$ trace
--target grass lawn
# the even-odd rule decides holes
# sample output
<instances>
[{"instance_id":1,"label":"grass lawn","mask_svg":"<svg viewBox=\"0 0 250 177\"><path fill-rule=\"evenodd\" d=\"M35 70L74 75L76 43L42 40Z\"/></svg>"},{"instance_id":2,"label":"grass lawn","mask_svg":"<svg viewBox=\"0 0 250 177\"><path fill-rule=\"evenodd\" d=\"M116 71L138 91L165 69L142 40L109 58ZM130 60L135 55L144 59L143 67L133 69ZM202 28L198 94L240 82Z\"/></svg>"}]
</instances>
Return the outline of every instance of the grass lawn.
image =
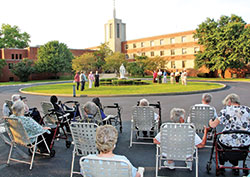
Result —
<instances>
[{"instance_id":1,"label":"grass lawn","mask_svg":"<svg viewBox=\"0 0 250 177\"><path fill-rule=\"evenodd\" d=\"M70 76L64 76L60 77L60 79L43 80L36 80L25 82L18 81L8 82L0 82L0 86L10 85L14 85L27 84L40 83L49 82L64 81L68 80L72 80L74 79Z\"/></svg>"},{"instance_id":2,"label":"grass lawn","mask_svg":"<svg viewBox=\"0 0 250 177\"><path fill-rule=\"evenodd\" d=\"M152 84L152 81L145 81L150 83L150 85L141 85L119 86L101 86L97 88L88 89L88 82L85 86L85 90L83 92L79 91L76 91L77 96L82 95L116 95L137 94L144 94L163 93L180 92L184 92L200 90L206 90L218 88L222 87L222 85L214 83L194 82L189 82L187 86L184 86L180 84L169 84L171 83L163 84ZM24 88L23 91L30 92L40 93L53 94L67 94L72 95L73 93L73 83L68 83L64 84L60 84L46 85Z\"/></svg>"}]
</instances>

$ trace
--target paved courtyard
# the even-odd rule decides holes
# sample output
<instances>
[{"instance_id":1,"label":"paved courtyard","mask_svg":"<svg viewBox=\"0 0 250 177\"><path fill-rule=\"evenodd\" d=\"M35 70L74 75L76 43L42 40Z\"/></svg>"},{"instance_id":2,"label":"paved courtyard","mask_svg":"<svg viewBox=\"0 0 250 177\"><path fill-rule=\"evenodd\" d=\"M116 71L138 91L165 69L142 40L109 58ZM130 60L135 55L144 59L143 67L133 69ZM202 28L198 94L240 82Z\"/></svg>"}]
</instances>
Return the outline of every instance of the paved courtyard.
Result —
<instances>
[{"instance_id":1,"label":"paved courtyard","mask_svg":"<svg viewBox=\"0 0 250 177\"><path fill-rule=\"evenodd\" d=\"M38 177L44 177L48 176L53 177L62 177L70 175L70 169L73 146L68 149L66 149L64 140L56 141L54 148L56 150L56 154L54 158L49 158L37 155L35 158L33 169L30 171L28 166L29 165L11 162L10 166L6 166L6 163L9 150L9 146L3 143L3 142L0 138L0 176L5 176L16 177L14 176L25 177L29 176ZM119 103L122 107L123 132L119 133L119 137L115 152L118 154L125 155L132 163L136 167L140 166L145 167L144 177L155 177L155 156L156 150L155 145L135 145L131 148L129 148L130 127L131 113L132 108L143 96L132 96L130 97L102 97L101 100L104 105L111 105L114 103ZM162 112L162 121L165 122L169 120L169 113L172 108L177 107L184 108L187 113L189 109L193 104L201 102L201 94L192 94L188 95L176 95L154 96L145 96L151 103L161 102ZM225 89L220 91L212 92L213 98L211 105L212 105L217 109L217 113L222 107L222 100L230 93L235 93L239 95L241 99L241 104L250 106L250 95L249 89L250 83L228 82L222 82L229 86ZM215 168L213 167L211 174L207 175L205 167L210 153L210 149L205 148L199 150L199 176L207 177L215 176ZM176 169L177 170L171 170L165 169L160 171L159 176L187 177L191 177L195 176L195 165L193 171ZM5 86L0 88L0 97L1 95L0 106L3 105L5 99L10 99L11 95L18 92L18 89L25 86ZM25 95L28 100L28 105L31 107L36 107L41 111L40 101L49 101L49 96L29 95ZM90 97L59 97L60 100L65 101L74 100L79 101L81 105L93 98ZM226 176L233 176L230 170L226 170ZM2 106L0 115L2 116ZM78 163L75 167L79 168ZM24 152L28 152L25 149Z\"/></svg>"}]
</instances>

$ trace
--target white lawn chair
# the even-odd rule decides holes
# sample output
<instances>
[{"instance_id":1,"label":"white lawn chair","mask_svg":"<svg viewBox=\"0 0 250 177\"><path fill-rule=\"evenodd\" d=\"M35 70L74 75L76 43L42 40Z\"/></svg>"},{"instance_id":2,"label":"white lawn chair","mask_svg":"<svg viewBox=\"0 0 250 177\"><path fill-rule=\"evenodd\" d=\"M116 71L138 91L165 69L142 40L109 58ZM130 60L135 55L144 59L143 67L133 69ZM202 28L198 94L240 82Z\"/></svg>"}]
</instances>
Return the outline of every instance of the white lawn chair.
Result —
<instances>
[{"instance_id":1,"label":"white lawn chair","mask_svg":"<svg viewBox=\"0 0 250 177\"><path fill-rule=\"evenodd\" d=\"M10 140L3 134L6 132L5 123L1 123L0 126L0 138L7 144L11 145L11 144Z\"/></svg>"},{"instance_id":2,"label":"white lawn chair","mask_svg":"<svg viewBox=\"0 0 250 177\"><path fill-rule=\"evenodd\" d=\"M153 144L153 142L139 142L133 141L133 137L134 133L136 135L136 139L149 139L153 140L153 137L143 137L138 135L138 132L141 131L146 131L153 132L151 131L158 133L158 126L159 122L154 119L154 108L150 106L135 106L132 111L131 128L130 143L130 147L132 147L132 144ZM154 128L153 130L151 129Z\"/></svg>"},{"instance_id":3,"label":"white lawn chair","mask_svg":"<svg viewBox=\"0 0 250 177\"><path fill-rule=\"evenodd\" d=\"M74 173L75 174L80 174L80 172L78 172L74 171L74 165L75 155L80 156L84 156L90 154L98 154L98 151L97 151L95 139L96 139L96 130L98 126L97 124L93 123L84 123L74 122L72 121L70 125L70 128L74 144L73 154L72 157L71 172L70 176L72 177Z\"/></svg>"},{"instance_id":4,"label":"white lawn chair","mask_svg":"<svg viewBox=\"0 0 250 177\"><path fill-rule=\"evenodd\" d=\"M80 158L80 164L82 173L84 177L90 176L99 177L132 177L132 168L130 164L127 161L114 159L110 158L106 158L95 156L87 157L85 156ZM139 166L138 171L141 175L141 177L143 177L144 168Z\"/></svg>"},{"instance_id":5,"label":"white lawn chair","mask_svg":"<svg viewBox=\"0 0 250 177\"><path fill-rule=\"evenodd\" d=\"M164 123L163 125L162 123L160 134L161 132L161 144L157 145L156 158L156 177L158 177L158 170L162 168L168 168L165 166L161 164L165 161L171 160L176 161L187 161L192 162L194 158L196 162L196 177L198 177L198 151L196 147L195 146L195 128L193 124L185 123ZM191 167L183 166L175 166L175 168L181 168L188 169L192 170L192 165ZM193 158L194 152L196 152L194 157Z\"/></svg>"},{"instance_id":6,"label":"white lawn chair","mask_svg":"<svg viewBox=\"0 0 250 177\"><path fill-rule=\"evenodd\" d=\"M11 141L11 145L9 154L7 162L8 165L10 162L10 160L22 163L25 163L30 165L30 170L32 169L34 157L36 152L37 152L37 145L41 143L43 141L48 151L48 153L43 153L43 155L45 155L53 157L55 153L54 149L50 151L49 147L48 147L44 137L43 134L43 133L38 134L32 137L28 137L28 136L20 120L16 118L6 118L6 123L8 132L10 135ZM11 157L13 149L14 147L15 149L16 145L20 145L22 146L30 149L32 153L31 161L30 162L12 158L14 157ZM29 140L32 138L36 138L35 143L33 143ZM42 136L42 140L38 142L38 136Z\"/></svg>"},{"instance_id":7,"label":"white lawn chair","mask_svg":"<svg viewBox=\"0 0 250 177\"><path fill-rule=\"evenodd\" d=\"M58 121L56 114L52 114L50 110L53 110L54 109L54 105L53 107L52 103L48 102L41 102L42 111L44 115L43 118L43 122L44 120L45 125L55 125Z\"/></svg>"},{"instance_id":8,"label":"white lawn chair","mask_svg":"<svg viewBox=\"0 0 250 177\"><path fill-rule=\"evenodd\" d=\"M205 125L208 127L209 120L214 118L214 111L215 111L213 107L209 106L192 106L190 109L189 113L189 117L190 121L189 122L194 124L196 128L196 132L198 133L203 132L204 128L204 124Z\"/></svg>"}]
</instances>

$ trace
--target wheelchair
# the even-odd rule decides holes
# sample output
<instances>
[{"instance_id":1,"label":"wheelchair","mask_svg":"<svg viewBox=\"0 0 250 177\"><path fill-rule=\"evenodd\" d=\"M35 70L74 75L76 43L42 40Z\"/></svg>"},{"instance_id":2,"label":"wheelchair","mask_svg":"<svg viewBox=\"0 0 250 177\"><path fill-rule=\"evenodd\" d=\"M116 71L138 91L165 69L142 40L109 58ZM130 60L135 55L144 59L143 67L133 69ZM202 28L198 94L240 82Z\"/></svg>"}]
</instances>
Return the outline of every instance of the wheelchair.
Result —
<instances>
[{"instance_id":1,"label":"wheelchair","mask_svg":"<svg viewBox=\"0 0 250 177\"><path fill-rule=\"evenodd\" d=\"M212 147L209 161L207 162L206 169L207 173L209 174L212 168L212 162L215 162L216 168L216 176L218 176L226 169L232 169L239 170L243 170L244 175L247 176L249 173L250 168L248 168L246 163L249 151L249 146L239 147L229 147L229 148L222 145L219 141L219 137L223 134L241 134L250 135L250 132L239 130L229 131L225 131L220 133L216 133L216 129L214 132L213 145ZM226 162L227 161L231 162L232 161L243 161L242 166L243 167L236 167L226 166L220 167L219 164L219 159L221 159ZM215 156L214 154L215 151Z\"/></svg>"},{"instance_id":2,"label":"wheelchair","mask_svg":"<svg viewBox=\"0 0 250 177\"><path fill-rule=\"evenodd\" d=\"M60 100L59 103L61 107L65 113L69 113L70 115L68 116L69 120L69 124L70 122L71 121L76 121L81 119L81 116L79 108L80 107L80 103L77 101L67 101L63 103Z\"/></svg>"}]
</instances>

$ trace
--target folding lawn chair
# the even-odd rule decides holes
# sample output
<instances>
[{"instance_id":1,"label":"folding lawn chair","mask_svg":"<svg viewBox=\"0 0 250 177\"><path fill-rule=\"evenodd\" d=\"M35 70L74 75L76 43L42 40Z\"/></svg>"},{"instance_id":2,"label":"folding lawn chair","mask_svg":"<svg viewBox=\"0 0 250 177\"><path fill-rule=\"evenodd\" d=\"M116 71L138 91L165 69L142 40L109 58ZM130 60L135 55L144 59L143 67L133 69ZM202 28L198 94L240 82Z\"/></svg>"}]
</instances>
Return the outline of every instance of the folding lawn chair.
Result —
<instances>
[{"instance_id":1,"label":"folding lawn chair","mask_svg":"<svg viewBox=\"0 0 250 177\"><path fill-rule=\"evenodd\" d=\"M190 119L190 123L192 123L194 124L196 128L196 132L198 133L203 132L204 128L204 125L208 126L209 120L214 118L214 111L215 111L213 107L209 106L193 106L190 108L189 115Z\"/></svg>"},{"instance_id":2,"label":"folding lawn chair","mask_svg":"<svg viewBox=\"0 0 250 177\"><path fill-rule=\"evenodd\" d=\"M85 156L80 158L80 164L82 173L84 177L90 176L101 177L132 177L132 168L130 164L127 161L114 159L110 158L106 158L95 156L87 157ZM144 168L143 167L139 167L138 170L141 175L141 177L143 177Z\"/></svg>"},{"instance_id":3,"label":"folding lawn chair","mask_svg":"<svg viewBox=\"0 0 250 177\"><path fill-rule=\"evenodd\" d=\"M93 123L87 123L71 122L70 127L74 144L74 147L72 157L71 172L70 176L72 177L74 173L75 174L80 174L80 172L78 172L74 171L74 165L75 155L80 156L84 156L90 154L98 154L98 151L97 151L95 139L96 139L96 130L98 126L97 124Z\"/></svg>"},{"instance_id":4,"label":"folding lawn chair","mask_svg":"<svg viewBox=\"0 0 250 177\"><path fill-rule=\"evenodd\" d=\"M191 162L191 164L194 158L196 162L196 177L198 177L198 151L196 147L195 146L195 129L194 125L187 123L164 123L163 125L162 123L160 134L161 132L161 141L160 145L157 145L156 158L156 177L158 177L158 170L162 168L167 168L166 166L162 165L163 162L168 160L179 161ZM192 170L192 166L188 167L189 166L175 166L175 168L181 168L188 169ZM195 158L193 157L194 153L195 152Z\"/></svg>"},{"instance_id":5,"label":"folding lawn chair","mask_svg":"<svg viewBox=\"0 0 250 177\"><path fill-rule=\"evenodd\" d=\"M6 118L6 120L7 130L10 135L11 141L11 145L9 154L7 162L8 165L10 162L10 160L22 163L25 163L30 165L30 170L32 169L34 157L37 152L37 145L43 142L44 142L45 145L48 151L48 155L47 153L43 153L43 155L46 155L52 157L55 155L55 151L54 150L50 150L47 144L43 135L43 133L38 134L32 137L28 137L27 133L23 126L21 121L19 119L15 118ZM13 150L16 146L16 145L20 145L24 147L29 148L32 153L31 161L30 162L13 158L14 157L11 157ZM42 136L42 140L38 142L38 136ZM35 138L35 143L33 143L32 144L31 139Z\"/></svg>"},{"instance_id":6,"label":"folding lawn chair","mask_svg":"<svg viewBox=\"0 0 250 177\"><path fill-rule=\"evenodd\" d=\"M141 142L135 141L133 141L133 137L134 133L136 135L136 139L148 139L153 140L153 137L143 137L138 135L139 133L139 131L145 131L154 132L158 133L158 127L159 121L156 121L154 118L154 108L150 106L134 106L132 111L131 128L130 143L130 147L132 147L132 144L153 144L153 142L145 142L139 141Z\"/></svg>"}]
</instances>

